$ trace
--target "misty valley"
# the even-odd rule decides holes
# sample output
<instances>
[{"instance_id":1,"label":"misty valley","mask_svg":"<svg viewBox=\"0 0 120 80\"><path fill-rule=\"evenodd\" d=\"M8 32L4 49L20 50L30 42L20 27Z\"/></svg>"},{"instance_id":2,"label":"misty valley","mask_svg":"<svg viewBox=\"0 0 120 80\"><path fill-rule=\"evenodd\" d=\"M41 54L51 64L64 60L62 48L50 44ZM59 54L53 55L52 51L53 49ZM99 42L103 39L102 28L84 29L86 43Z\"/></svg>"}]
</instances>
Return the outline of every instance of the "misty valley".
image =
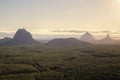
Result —
<instances>
[{"instance_id":1,"label":"misty valley","mask_svg":"<svg viewBox=\"0 0 120 80\"><path fill-rule=\"evenodd\" d=\"M0 0L0 80L120 80L120 0Z\"/></svg>"},{"instance_id":2,"label":"misty valley","mask_svg":"<svg viewBox=\"0 0 120 80\"><path fill-rule=\"evenodd\" d=\"M18 29L18 30L12 39L7 37L3 39L0 40L0 80L120 80L120 48L119 41L116 42L117 44L114 43L115 40L111 39L109 35L104 39L100 41L95 40L93 36L89 33L88 32L81 37L83 39L79 40L74 38L62 38L50 40L50 41L44 44L37 41L33 39L32 35L29 32L24 29ZM83 41L86 40L88 41Z\"/></svg>"}]
</instances>

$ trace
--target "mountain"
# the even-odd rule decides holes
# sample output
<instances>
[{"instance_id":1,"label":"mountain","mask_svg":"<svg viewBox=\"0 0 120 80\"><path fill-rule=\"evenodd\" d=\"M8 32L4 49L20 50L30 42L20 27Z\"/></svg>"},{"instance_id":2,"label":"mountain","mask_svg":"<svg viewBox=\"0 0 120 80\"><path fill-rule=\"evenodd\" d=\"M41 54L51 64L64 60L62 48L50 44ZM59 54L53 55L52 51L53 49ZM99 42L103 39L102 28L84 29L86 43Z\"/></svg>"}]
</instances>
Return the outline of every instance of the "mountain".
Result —
<instances>
[{"instance_id":1,"label":"mountain","mask_svg":"<svg viewBox=\"0 0 120 80\"><path fill-rule=\"evenodd\" d=\"M105 38L100 41L105 42L107 42L116 41L112 39L109 35L109 33Z\"/></svg>"},{"instance_id":2,"label":"mountain","mask_svg":"<svg viewBox=\"0 0 120 80\"><path fill-rule=\"evenodd\" d=\"M80 40L88 42L93 42L97 40L88 32L85 33L85 34L81 36Z\"/></svg>"},{"instance_id":3,"label":"mountain","mask_svg":"<svg viewBox=\"0 0 120 80\"><path fill-rule=\"evenodd\" d=\"M119 40L115 40L110 37L108 33L107 36L103 39L96 42L99 44L112 44L117 45L115 44L120 44L120 41Z\"/></svg>"},{"instance_id":4,"label":"mountain","mask_svg":"<svg viewBox=\"0 0 120 80\"><path fill-rule=\"evenodd\" d=\"M29 45L33 45L38 44L38 42L34 40L30 32L29 32L24 29L18 29L12 40L9 41L1 45L6 46L20 46Z\"/></svg>"},{"instance_id":5,"label":"mountain","mask_svg":"<svg viewBox=\"0 0 120 80\"><path fill-rule=\"evenodd\" d=\"M12 38L6 37L2 39L0 39L0 44L3 44L7 42L12 40Z\"/></svg>"},{"instance_id":6,"label":"mountain","mask_svg":"<svg viewBox=\"0 0 120 80\"><path fill-rule=\"evenodd\" d=\"M29 41L33 41L34 40L31 34L31 33L28 32L24 29L18 29L18 30L14 36L14 38L13 39L17 41L26 41L24 42Z\"/></svg>"},{"instance_id":7,"label":"mountain","mask_svg":"<svg viewBox=\"0 0 120 80\"><path fill-rule=\"evenodd\" d=\"M60 39L55 39L48 42L46 45L53 47L67 47L71 48L78 47L84 47L90 45L89 43L75 39L76 38L58 38Z\"/></svg>"}]
</instances>

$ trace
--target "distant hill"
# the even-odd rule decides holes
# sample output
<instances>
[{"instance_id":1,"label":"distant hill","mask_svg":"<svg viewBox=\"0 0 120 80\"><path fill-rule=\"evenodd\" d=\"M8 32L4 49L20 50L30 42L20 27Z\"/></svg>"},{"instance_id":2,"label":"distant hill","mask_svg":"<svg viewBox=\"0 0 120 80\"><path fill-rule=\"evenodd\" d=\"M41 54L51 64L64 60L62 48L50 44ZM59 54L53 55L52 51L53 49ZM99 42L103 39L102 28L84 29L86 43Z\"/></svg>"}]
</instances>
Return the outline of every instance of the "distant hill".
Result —
<instances>
[{"instance_id":1,"label":"distant hill","mask_svg":"<svg viewBox=\"0 0 120 80\"><path fill-rule=\"evenodd\" d=\"M81 36L80 40L94 44L98 44L107 45L105 44L114 45L120 45L120 40L115 40L110 37L109 34L104 38L100 40L96 40L93 36L94 35L92 35L88 32L85 33L85 34Z\"/></svg>"},{"instance_id":2,"label":"distant hill","mask_svg":"<svg viewBox=\"0 0 120 80\"><path fill-rule=\"evenodd\" d=\"M14 34L14 38L7 42L2 44L2 46L18 46L31 45L40 44L38 42L34 40L30 32L29 32L24 29L18 29L15 35Z\"/></svg>"},{"instance_id":3,"label":"distant hill","mask_svg":"<svg viewBox=\"0 0 120 80\"><path fill-rule=\"evenodd\" d=\"M85 34L81 36L80 40L88 42L93 42L97 40L88 32L85 33Z\"/></svg>"},{"instance_id":4,"label":"distant hill","mask_svg":"<svg viewBox=\"0 0 120 80\"><path fill-rule=\"evenodd\" d=\"M110 37L109 34L105 37L105 38L97 41L96 43L99 44L109 44L120 45L120 41L119 40L115 40Z\"/></svg>"},{"instance_id":5,"label":"distant hill","mask_svg":"<svg viewBox=\"0 0 120 80\"><path fill-rule=\"evenodd\" d=\"M89 43L75 39L76 38L58 38L60 39L55 39L48 42L46 45L53 47L67 47L71 48L78 47L84 47L90 45Z\"/></svg>"},{"instance_id":6,"label":"distant hill","mask_svg":"<svg viewBox=\"0 0 120 80\"><path fill-rule=\"evenodd\" d=\"M3 44L7 42L12 40L12 38L6 37L2 39L0 39L0 44Z\"/></svg>"}]
</instances>

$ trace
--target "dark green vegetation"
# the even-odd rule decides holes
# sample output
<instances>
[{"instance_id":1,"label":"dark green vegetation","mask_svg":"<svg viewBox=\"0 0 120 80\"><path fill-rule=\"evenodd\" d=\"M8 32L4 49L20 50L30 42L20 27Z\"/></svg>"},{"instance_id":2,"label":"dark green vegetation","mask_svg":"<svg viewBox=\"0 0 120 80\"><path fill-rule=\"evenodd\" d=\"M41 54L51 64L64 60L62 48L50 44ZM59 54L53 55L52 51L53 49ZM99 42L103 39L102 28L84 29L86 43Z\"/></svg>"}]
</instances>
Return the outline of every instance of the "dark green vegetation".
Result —
<instances>
[{"instance_id":1,"label":"dark green vegetation","mask_svg":"<svg viewBox=\"0 0 120 80\"><path fill-rule=\"evenodd\" d=\"M75 48L71 49L65 48L59 48L39 47L15 47L17 48L11 47L1 47L0 50L0 80L120 80L120 46L106 46L98 45L100 46L95 46L83 48Z\"/></svg>"}]
</instances>

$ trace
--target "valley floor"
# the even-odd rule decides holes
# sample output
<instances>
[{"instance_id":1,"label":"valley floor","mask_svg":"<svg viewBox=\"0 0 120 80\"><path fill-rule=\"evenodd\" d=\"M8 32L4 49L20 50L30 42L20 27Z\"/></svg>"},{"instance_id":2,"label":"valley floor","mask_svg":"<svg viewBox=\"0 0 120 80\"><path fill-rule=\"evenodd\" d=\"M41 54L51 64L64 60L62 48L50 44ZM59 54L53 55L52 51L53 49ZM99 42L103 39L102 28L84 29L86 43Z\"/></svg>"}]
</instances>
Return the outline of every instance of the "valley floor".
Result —
<instances>
[{"instance_id":1,"label":"valley floor","mask_svg":"<svg viewBox=\"0 0 120 80\"><path fill-rule=\"evenodd\" d=\"M99 45L95 45L93 46L82 48L74 48L70 49L66 48L60 48L40 47L34 47L36 46L30 47L1 47L0 50L0 80L120 80L120 46L107 46Z\"/></svg>"}]
</instances>

